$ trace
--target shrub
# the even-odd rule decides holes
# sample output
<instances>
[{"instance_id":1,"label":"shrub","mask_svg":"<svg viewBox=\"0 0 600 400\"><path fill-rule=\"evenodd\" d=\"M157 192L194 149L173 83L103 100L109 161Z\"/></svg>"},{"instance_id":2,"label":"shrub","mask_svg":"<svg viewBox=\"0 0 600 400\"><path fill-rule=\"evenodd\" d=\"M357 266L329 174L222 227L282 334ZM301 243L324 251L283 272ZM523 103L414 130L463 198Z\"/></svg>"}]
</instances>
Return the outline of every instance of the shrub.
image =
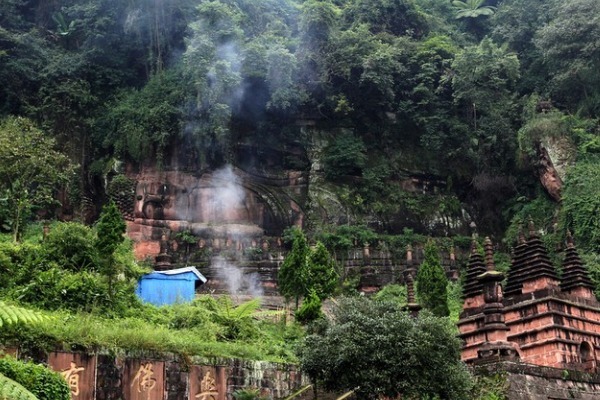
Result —
<instances>
[{"instance_id":1,"label":"shrub","mask_svg":"<svg viewBox=\"0 0 600 400\"><path fill-rule=\"evenodd\" d=\"M27 389L40 400L71 400L71 392L65 380L57 373L41 365L28 362L21 362L9 356L0 359L0 373L17 382Z\"/></svg>"},{"instance_id":2,"label":"shrub","mask_svg":"<svg viewBox=\"0 0 600 400\"><path fill-rule=\"evenodd\" d=\"M395 303L373 301L364 297L340 299L332 311L332 316L324 321L320 331L306 337L299 348L299 356L302 370L316 383L322 384L324 389L343 391L354 390L359 399L394 398L424 398L465 399L471 385L470 376L465 366L460 360L460 342L456 335L456 326L446 318L437 318L427 311L421 312L417 318L413 318Z\"/></svg>"},{"instance_id":3,"label":"shrub","mask_svg":"<svg viewBox=\"0 0 600 400\"><path fill-rule=\"evenodd\" d=\"M389 301L394 302L402 306L407 305L407 290L406 286L397 284L389 284L384 286L381 290L374 295L374 299L378 301Z\"/></svg>"},{"instance_id":4,"label":"shrub","mask_svg":"<svg viewBox=\"0 0 600 400\"><path fill-rule=\"evenodd\" d=\"M53 224L42 246L43 250L46 252L45 257L50 261L54 261L63 268L73 271L95 270L97 267L98 257L98 253L94 245L95 243L94 233L91 228L82 224L73 222L61 222Z\"/></svg>"},{"instance_id":5,"label":"shrub","mask_svg":"<svg viewBox=\"0 0 600 400\"><path fill-rule=\"evenodd\" d=\"M345 132L333 139L331 143L325 148L323 159L325 175L328 180L334 181L345 175L355 175L360 176L367 160L366 151L366 147L361 138L355 136L351 133Z\"/></svg>"},{"instance_id":6,"label":"shrub","mask_svg":"<svg viewBox=\"0 0 600 400\"><path fill-rule=\"evenodd\" d=\"M88 312L96 310L113 315L123 315L127 308L137 305L139 300L135 297L133 284L126 281L119 281L114 284L112 297L108 296L108 284L102 276L94 272L70 272L61 270L56 267L38 274L27 284L21 288L15 289L14 292L21 301L49 310L55 310L62 309L74 311L84 311Z\"/></svg>"},{"instance_id":7,"label":"shrub","mask_svg":"<svg viewBox=\"0 0 600 400\"><path fill-rule=\"evenodd\" d=\"M302 304L295 313L295 317L297 321L303 324L306 324L315 320L322 316L321 307L321 301L319 297L314 290L311 290L308 296L306 296Z\"/></svg>"}]
</instances>

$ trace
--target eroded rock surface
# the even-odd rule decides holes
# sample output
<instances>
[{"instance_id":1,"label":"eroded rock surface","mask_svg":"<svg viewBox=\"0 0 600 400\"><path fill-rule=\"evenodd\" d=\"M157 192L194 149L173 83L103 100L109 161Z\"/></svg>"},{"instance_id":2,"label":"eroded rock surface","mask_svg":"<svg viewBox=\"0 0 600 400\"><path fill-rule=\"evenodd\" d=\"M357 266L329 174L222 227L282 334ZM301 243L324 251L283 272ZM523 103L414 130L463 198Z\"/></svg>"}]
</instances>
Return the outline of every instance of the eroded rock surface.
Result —
<instances>
[{"instance_id":1,"label":"eroded rock surface","mask_svg":"<svg viewBox=\"0 0 600 400\"><path fill-rule=\"evenodd\" d=\"M304 217L304 205L307 189L306 180L302 173L294 171L287 172L280 176L253 175L236 168L231 167L198 175L174 170L166 171L145 167L137 173L127 174L135 183L135 200L133 204L132 220L128 222L128 233L135 243L136 255L140 258L152 257L159 253L159 239L165 234L173 239L177 234L187 234L191 237L227 241L257 240L264 235L277 236L287 227L295 224L300 225Z\"/></svg>"}]
</instances>

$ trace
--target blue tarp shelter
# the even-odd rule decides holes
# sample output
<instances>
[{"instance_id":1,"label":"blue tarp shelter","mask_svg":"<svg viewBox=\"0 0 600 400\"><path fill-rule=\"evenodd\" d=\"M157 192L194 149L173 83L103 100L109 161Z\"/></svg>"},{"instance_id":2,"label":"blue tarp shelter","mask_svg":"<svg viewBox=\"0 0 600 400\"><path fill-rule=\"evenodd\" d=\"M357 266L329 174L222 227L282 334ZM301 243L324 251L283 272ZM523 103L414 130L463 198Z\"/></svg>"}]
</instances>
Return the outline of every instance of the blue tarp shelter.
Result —
<instances>
[{"instance_id":1,"label":"blue tarp shelter","mask_svg":"<svg viewBox=\"0 0 600 400\"><path fill-rule=\"evenodd\" d=\"M165 305L177 303L189 302L193 300L195 296L195 289L198 284L203 284L208 280L194 267L185 267L163 271L155 271L140 278L136 292L138 296L142 301L156 305Z\"/></svg>"}]
</instances>

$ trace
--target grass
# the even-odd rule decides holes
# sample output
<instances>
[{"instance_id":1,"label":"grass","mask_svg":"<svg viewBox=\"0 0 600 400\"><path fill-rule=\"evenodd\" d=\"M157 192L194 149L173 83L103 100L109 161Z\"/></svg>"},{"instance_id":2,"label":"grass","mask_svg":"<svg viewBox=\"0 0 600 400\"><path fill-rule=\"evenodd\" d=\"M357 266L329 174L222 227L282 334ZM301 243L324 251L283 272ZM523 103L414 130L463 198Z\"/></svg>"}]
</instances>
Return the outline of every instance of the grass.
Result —
<instances>
[{"instance_id":1,"label":"grass","mask_svg":"<svg viewBox=\"0 0 600 400\"><path fill-rule=\"evenodd\" d=\"M52 351L61 348L65 350L82 349L91 352L130 353L177 354L189 357L197 356L202 357L235 358L286 363L295 363L296 359L293 350L293 344L302 334L302 329L296 326L255 320L245 321L253 325L252 334L233 340L225 340L219 337L224 327L209 321L190 328L176 329L169 327L169 318L148 315L144 317L106 318L92 314L70 314L65 312L47 313L50 317L30 326L20 326L4 328L0 337L7 343L17 343L27 348L34 348ZM172 308L184 309L198 307L194 305L182 306L173 307L149 308L155 314L173 314ZM158 320L158 323L149 320Z\"/></svg>"},{"instance_id":2,"label":"grass","mask_svg":"<svg viewBox=\"0 0 600 400\"><path fill-rule=\"evenodd\" d=\"M22 300L24 306L61 310L57 311L40 311L40 315L49 316L28 326L17 324L0 327L0 338L2 343L17 345L27 352L79 349L91 352L101 351L117 354L137 352L178 354L188 357L217 357L292 363L296 361L293 349L294 344L303 334L300 327L272 320L274 311L259 311L260 300L252 300L235 306L230 298L203 296L192 303L160 307L143 304L135 299L132 285L123 285L113 300L107 300L101 284L106 278L98 273L91 277L98 281L74 282L78 285L70 285L65 277L73 272L59 266L54 258L50 257L42 239L42 224L28 225L22 244L13 244L11 235L0 234L0 262L4 275L0 283L5 300L16 305ZM56 279L43 283L47 289L51 283L56 290L47 295L29 298L23 297L23 288L40 283L39 277L49 266L58 271ZM133 258L130 247L125 243L115 257L128 273L131 268L139 270L123 275L124 282L133 282L141 270ZM63 251L68 251L67 258L80 255L76 250L67 246ZM45 299L64 296L50 305ZM56 229L50 232L59 235L61 231ZM94 266L97 271L101 268L99 264ZM79 304L87 300L92 304Z\"/></svg>"}]
</instances>

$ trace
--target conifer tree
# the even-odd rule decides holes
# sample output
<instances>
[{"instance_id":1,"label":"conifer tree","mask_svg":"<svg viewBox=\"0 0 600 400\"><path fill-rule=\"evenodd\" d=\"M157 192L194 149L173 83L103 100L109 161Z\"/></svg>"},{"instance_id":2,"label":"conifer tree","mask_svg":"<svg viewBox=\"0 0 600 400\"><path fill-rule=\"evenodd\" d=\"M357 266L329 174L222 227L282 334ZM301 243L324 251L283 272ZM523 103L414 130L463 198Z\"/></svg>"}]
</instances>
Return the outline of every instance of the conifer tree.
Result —
<instances>
[{"instance_id":1,"label":"conifer tree","mask_svg":"<svg viewBox=\"0 0 600 400\"><path fill-rule=\"evenodd\" d=\"M336 268L335 262L322 242L318 241L317 242L314 248L310 250L308 263L309 267L309 289L305 296L308 296L312 289L321 301L331 296L337 288L339 275Z\"/></svg>"},{"instance_id":2,"label":"conifer tree","mask_svg":"<svg viewBox=\"0 0 600 400\"><path fill-rule=\"evenodd\" d=\"M98 237L96 243L97 248L101 257L105 257L101 261L102 264L101 269L102 273L107 277L109 286L109 295L112 299L113 293L113 288L115 280L120 272L115 260L114 254L119 245L124 241L124 234L126 230L126 225L115 203L111 200L103 209L99 220L96 226Z\"/></svg>"},{"instance_id":3,"label":"conifer tree","mask_svg":"<svg viewBox=\"0 0 600 400\"><path fill-rule=\"evenodd\" d=\"M449 316L449 310L447 300L447 290L448 280L440 261L437 247L433 241L429 240L425 246L424 253L424 260L419 269L417 276L417 293L421 306L428 309L436 316Z\"/></svg>"},{"instance_id":4,"label":"conifer tree","mask_svg":"<svg viewBox=\"0 0 600 400\"><path fill-rule=\"evenodd\" d=\"M299 298L307 292L307 287L309 276L309 272L308 259L309 249L306 238L301 230L294 226L290 231L292 238L292 248L286 257L278 273L278 286L280 294L284 296L288 300L295 299L296 308L298 308Z\"/></svg>"}]
</instances>

